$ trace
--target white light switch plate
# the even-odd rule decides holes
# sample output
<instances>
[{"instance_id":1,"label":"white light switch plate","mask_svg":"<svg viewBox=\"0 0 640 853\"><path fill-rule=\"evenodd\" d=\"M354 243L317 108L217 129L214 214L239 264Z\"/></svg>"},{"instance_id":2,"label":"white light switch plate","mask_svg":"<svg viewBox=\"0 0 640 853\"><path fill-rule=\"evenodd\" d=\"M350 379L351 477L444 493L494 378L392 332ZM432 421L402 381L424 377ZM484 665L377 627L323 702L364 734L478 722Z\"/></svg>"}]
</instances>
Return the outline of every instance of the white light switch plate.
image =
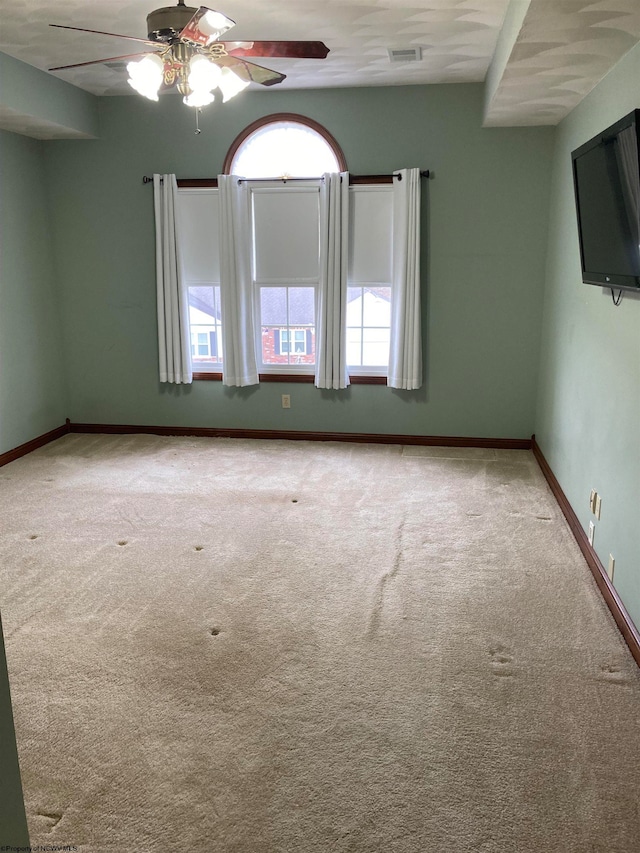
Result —
<instances>
[{"instance_id":1,"label":"white light switch plate","mask_svg":"<svg viewBox=\"0 0 640 853\"><path fill-rule=\"evenodd\" d=\"M607 573L610 579L613 583L614 572L615 566L615 559L610 553L609 558Z\"/></svg>"}]
</instances>

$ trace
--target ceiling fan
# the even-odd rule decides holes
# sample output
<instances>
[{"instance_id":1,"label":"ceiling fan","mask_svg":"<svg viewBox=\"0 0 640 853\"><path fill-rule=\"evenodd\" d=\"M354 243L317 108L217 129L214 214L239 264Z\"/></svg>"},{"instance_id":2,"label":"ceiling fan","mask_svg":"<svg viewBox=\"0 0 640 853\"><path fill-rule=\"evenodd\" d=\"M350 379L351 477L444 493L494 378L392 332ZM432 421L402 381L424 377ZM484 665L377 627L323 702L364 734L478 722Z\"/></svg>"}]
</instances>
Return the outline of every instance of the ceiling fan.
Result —
<instances>
[{"instance_id":1,"label":"ceiling fan","mask_svg":"<svg viewBox=\"0 0 640 853\"><path fill-rule=\"evenodd\" d=\"M185 5L184 0L178 0L177 6L156 9L147 16L147 39L57 24L49 26L130 40L159 49L50 68L50 72L127 59L143 58L127 63L128 82L138 93L157 102L159 92L176 87L187 105L199 108L214 101L213 89L219 88L225 102L253 82L266 86L276 85L285 79L285 75L248 61L244 57L305 58L324 59L330 50L320 41L220 41L220 37L234 26L235 22L221 13L202 6L196 9Z\"/></svg>"}]
</instances>

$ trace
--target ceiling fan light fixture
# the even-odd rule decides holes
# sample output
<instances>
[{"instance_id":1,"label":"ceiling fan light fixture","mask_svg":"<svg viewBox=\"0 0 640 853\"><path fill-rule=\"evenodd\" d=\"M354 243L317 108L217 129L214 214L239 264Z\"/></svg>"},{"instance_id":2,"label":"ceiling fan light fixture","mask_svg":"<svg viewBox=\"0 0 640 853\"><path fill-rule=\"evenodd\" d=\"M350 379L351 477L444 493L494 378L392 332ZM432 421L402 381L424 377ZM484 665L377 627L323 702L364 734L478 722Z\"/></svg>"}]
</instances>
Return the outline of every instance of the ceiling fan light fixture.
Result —
<instances>
[{"instance_id":1,"label":"ceiling fan light fixture","mask_svg":"<svg viewBox=\"0 0 640 853\"><path fill-rule=\"evenodd\" d=\"M203 34L207 36L207 43L209 44L217 40L222 34L226 32L234 26L234 22L221 13L213 10L208 10L202 17L198 23L198 27Z\"/></svg>"},{"instance_id":2,"label":"ceiling fan light fixture","mask_svg":"<svg viewBox=\"0 0 640 853\"><path fill-rule=\"evenodd\" d=\"M196 90L183 97L184 104L190 107L200 108L209 105L214 101L215 97L212 92L205 90Z\"/></svg>"},{"instance_id":3,"label":"ceiling fan light fixture","mask_svg":"<svg viewBox=\"0 0 640 853\"><path fill-rule=\"evenodd\" d=\"M133 89L143 96L151 100L158 101L158 92L163 82L164 68L164 63L156 54L148 54L140 60L136 62L128 62L127 69L129 75L128 82Z\"/></svg>"},{"instance_id":4,"label":"ceiling fan light fixture","mask_svg":"<svg viewBox=\"0 0 640 853\"><path fill-rule=\"evenodd\" d=\"M189 68L188 84L191 90L205 90L210 92L218 85L221 75L221 70L219 66L212 62L204 56L197 54L190 59Z\"/></svg>"},{"instance_id":5,"label":"ceiling fan light fixture","mask_svg":"<svg viewBox=\"0 0 640 853\"><path fill-rule=\"evenodd\" d=\"M223 96L223 103L225 103L250 85L250 81L244 81L228 67L222 67L218 86Z\"/></svg>"},{"instance_id":6,"label":"ceiling fan light fixture","mask_svg":"<svg viewBox=\"0 0 640 853\"><path fill-rule=\"evenodd\" d=\"M73 26L50 24L59 28L130 40L157 48L154 52L144 52L140 48L137 53L53 67L49 71L59 71L100 64L110 67L124 67L124 60L134 57L142 58L127 63L128 85L143 97L158 102L160 91L176 89L187 105L199 108L214 101L213 89L219 88L225 103L253 83L269 86L281 83L286 75L249 61L245 57L270 57L324 59L330 51L321 41L221 41L220 37L235 25L234 21L221 13L203 6L197 8L186 5L185 0L177 0L177 6L157 8L147 15L148 39Z\"/></svg>"}]
</instances>

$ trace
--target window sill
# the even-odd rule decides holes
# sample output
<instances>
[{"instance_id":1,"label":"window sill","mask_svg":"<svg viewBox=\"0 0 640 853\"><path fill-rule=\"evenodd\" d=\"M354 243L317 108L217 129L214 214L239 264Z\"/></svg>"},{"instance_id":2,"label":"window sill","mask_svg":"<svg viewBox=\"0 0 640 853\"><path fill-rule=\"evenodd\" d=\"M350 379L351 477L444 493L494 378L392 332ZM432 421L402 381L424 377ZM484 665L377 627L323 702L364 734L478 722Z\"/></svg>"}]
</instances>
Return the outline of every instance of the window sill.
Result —
<instances>
[{"instance_id":1,"label":"window sill","mask_svg":"<svg viewBox=\"0 0 640 853\"><path fill-rule=\"evenodd\" d=\"M259 377L260 382L302 383L309 384L314 384L314 374L293 373L289 374L261 373ZM354 385L358 384L367 385L387 385L387 376L381 376L355 375L350 377L350 383ZM214 372L193 372L193 381L222 381L222 373Z\"/></svg>"}]
</instances>

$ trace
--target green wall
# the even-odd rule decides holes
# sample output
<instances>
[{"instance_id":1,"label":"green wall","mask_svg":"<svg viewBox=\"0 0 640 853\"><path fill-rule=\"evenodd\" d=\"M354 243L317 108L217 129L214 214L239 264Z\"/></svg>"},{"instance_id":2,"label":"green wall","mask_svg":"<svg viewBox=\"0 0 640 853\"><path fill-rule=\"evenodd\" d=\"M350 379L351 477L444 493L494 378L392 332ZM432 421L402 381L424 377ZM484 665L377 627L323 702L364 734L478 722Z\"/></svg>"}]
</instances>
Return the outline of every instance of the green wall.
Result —
<instances>
[{"instance_id":1,"label":"green wall","mask_svg":"<svg viewBox=\"0 0 640 853\"><path fill-rule=\"evenodd\" d=\"M552 170L552 188L549 223L548 265L545 295L540 380L536 432L538 442L586 531L590 520L596 524L594 547L606 568L610 553L616 558L614 584L636 625L640 625L640 422L640 295L626 293L619 308L614 306L608 289L582 284L571 168L571 151L640 104L640 44L629 53L558 127ZM602 495L602 518L598 521L590 513L588 501L592 487Z\"/></svg>"},{"instance_id":2,"label":"green wall","mask_svg":"<svg viewBox=\"0 0 640 853\"><path fill-rule=\"evenodd\" d=\"M202 112L202 135L194 135L194 114L176 97L164 97L158 105L136 97L100 98L100 139L93 141L53 141L47 147L48 183L62 297L71 421L248 428L317 430L528 438L533 431L546 240L546 217L553 128L482 129L483 91L482 85L438 85L294 92L247 92L228 105L216 104ZM221 169L224 157L235 136L257 117L279 111L301 112L321 122L338 138L353 173L378 173L412 165L433 170L434 179L424 183L424 280L426 388L417 393L395 392L385 387L357 386L345 392L321 392L312 386L268 384L253 389L231 390L212 382L199 382L185 389L159 385L157 375L152 187L142 185L143 174L174 172L180 177L215 176ZM291 410L281 409L280 393L291 393Z\"/></svg>"},{"instance_id":3,"label":"green wall","mask_svg":"<svg viewBox=\"0 0 640 853\"><path fill-rule=\"evenodd\" d=\"M0 261L0 454L65 423L67 410L62 358L60 314L54 287L53 254L50 233L50 212L46 192L44 160L45 144L22 136L0 131L0 224L1 232Z\"/></svg>"},{"instance_id":4,"label":"green wall","mask_svg":"<svg viewBox=\"0 0 640 853\"><path fill-rule=\"evenodd\" d=\"M0 52L0 107L3 114L13 118L17 123L32 129L36 138L91 138L98 135L98 98L32 66Z\"/></svg>"}]
</instances>

